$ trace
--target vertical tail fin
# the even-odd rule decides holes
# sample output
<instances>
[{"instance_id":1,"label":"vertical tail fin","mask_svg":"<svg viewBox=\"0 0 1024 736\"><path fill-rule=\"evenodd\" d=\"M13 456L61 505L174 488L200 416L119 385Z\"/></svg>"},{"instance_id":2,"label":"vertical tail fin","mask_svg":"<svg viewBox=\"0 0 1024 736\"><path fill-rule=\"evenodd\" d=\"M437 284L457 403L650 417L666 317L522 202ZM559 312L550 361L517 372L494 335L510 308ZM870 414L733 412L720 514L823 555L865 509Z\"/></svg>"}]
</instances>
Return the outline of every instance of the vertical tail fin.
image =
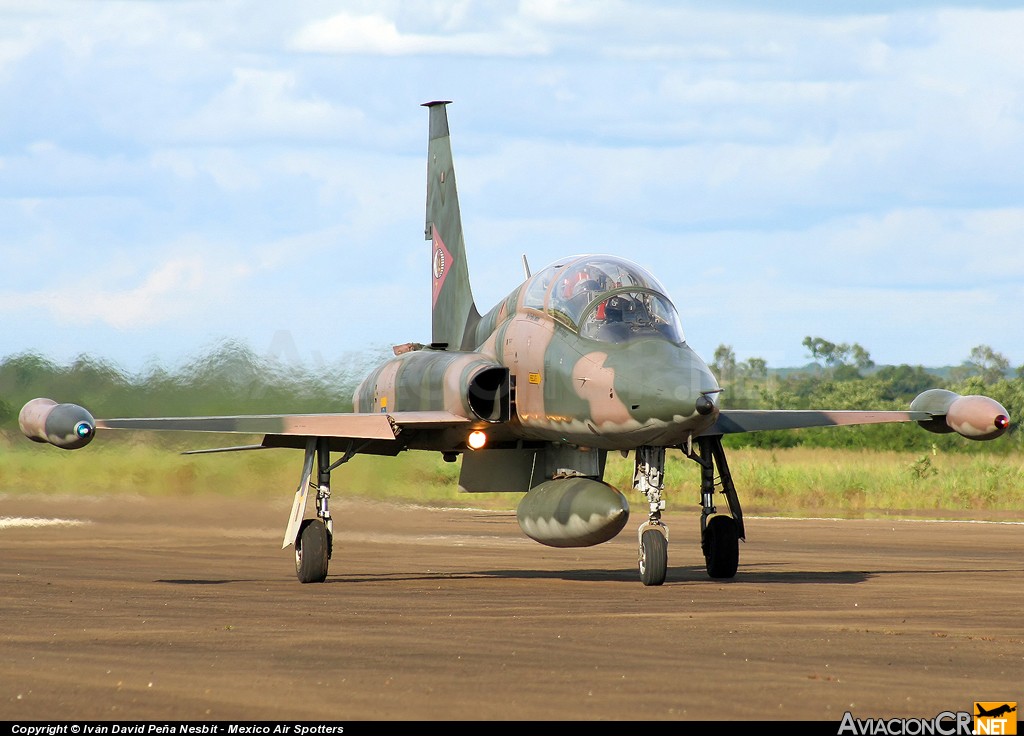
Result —
<instances>
[{"instance_id":1,"label":"vertical tail fin","mask_svg":"<svg viewBox=\"0 0 1024 736\"><path fill-rule=\"evenodd\" d=\"M480 318L471 290L456 184L446 110L447 101L433 101L422 105L429 109L429 140L428 147L425 239L431 241L432 303L432 343L445 344L452 350L471 349L473 329Z\"/></svg>"}]
</instances>

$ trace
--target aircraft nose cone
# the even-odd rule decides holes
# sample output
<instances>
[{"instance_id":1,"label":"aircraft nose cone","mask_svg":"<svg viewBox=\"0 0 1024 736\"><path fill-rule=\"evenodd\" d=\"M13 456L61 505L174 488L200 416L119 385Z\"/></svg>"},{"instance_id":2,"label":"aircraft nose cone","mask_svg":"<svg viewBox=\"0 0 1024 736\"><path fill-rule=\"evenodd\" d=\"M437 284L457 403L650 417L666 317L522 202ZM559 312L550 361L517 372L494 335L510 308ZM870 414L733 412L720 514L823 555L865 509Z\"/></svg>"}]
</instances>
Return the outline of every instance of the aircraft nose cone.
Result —
<instances>
[{"instance_id":1,"label":"aircraft nose cone","mask_svg":"<svg viewBox=\"0 0 1024 736\"><path fill-rule=\"evenodd\" d=\"M707 394L702 394L695 402L695 408L698 414L705 416L709 415L714 411L715 405L713 400L709 398Z\"/></svg>"},{"instance_id":2,"label":"aircraft nose cone","mask_svg":"<svg viewBox=\"0 0 1024 736\"><path fill-rule=\"evenodd\" d=\"M686 345L680 346L665 342L644 347L647 353L638 364L645 368L631 375L625 388L632 412L640 421L651 420L672 423L697 415L705 417L713 415L717 410L716 396L719 388L716 380L704 362Z\"/></svg>"}]
</instances>

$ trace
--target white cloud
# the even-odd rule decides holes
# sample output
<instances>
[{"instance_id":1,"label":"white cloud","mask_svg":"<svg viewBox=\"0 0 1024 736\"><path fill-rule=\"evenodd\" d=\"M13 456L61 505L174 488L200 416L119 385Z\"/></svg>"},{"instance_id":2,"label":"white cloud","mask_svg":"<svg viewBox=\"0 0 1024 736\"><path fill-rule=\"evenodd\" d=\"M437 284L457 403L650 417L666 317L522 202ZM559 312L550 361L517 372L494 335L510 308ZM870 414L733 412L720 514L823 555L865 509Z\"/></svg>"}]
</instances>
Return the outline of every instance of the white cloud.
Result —
<instances>
[{"instance_id":1,"label":"white cloud","mask_svg":"<svg viewBox=\"0 0 1024 736\"><path fill-rule=\"evenodd\" d=\"M215 274L200 257L188 258L174 258L161 264L145 275L137 285L128 288L90 287L91 279L83 278L75 283L66 282L63 286L20 293L0 293L0 313L13 313L21 311L45 311L60 325L85 325L100 323L119 329L134 329L154 326L188 316L196 317L202 314L203 306L210 301L209 295L224 289L225 273Z\"/></svg>"},{"instance_id":2,"label":"white cloud","mask_svg":"<svg viewBox=\"0 0 1024 736\"><path fill-rule=\"evenodd\" d=\"M528 56L548 53L548 45L524 27L516 23L500 22L496 29L424 34L400 31L394 19L377 14L360 15L344 12L323 20L312 22L295 33L290 42L290 47L298 51L334 54L376 54L390 56L429 54L452 54L476 56Z\"/></svg>"},{"instance_id":3,"label":"white cloud","mask_svg":"<svg viewBox=\"0 0 1024 736\"><path fill-rule=\"evenodd\" d=\"M365 124L364 115L356 108L338 106L313 94L300 95L294 73L241 68L233 70L231 83L195 112L186 116L174 126L176 135L191 141L229 141L236 143L248 140L286 137L292 140L312 138L331 138L349 133Z\"/></svg>"}]
</instances>

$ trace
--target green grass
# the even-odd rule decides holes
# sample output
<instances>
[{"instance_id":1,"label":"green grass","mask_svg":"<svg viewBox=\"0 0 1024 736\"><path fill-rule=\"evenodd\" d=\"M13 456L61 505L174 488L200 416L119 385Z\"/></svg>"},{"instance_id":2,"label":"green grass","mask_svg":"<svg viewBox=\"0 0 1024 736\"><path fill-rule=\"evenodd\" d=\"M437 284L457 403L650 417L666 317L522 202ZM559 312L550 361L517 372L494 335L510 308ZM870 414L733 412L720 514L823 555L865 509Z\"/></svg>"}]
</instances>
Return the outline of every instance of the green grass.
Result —
<instances>
[{"instance_id":1,"label":"green grass","mask_svg":"<svg viewBox=\"0 0 1024 736\"><path fill-rule=\"evenodd\" d=\"M1024 519L1024 462L1020 456L974 454L886 452L827 449L793 448L785 450L744 450L731 453L730 463L736 485L741 490L744 506L751 511L770 512L796 516L827 512L852 517L900 515L977 518L1013 516Z\"/></svg>"},{"instance_id":2,"label":"green grass","mask_svg":"<svg viewBox=\"0 0 1024 736\"><path fill-rule=\"evenodd\" d=\"M795 516L836 515L849 517L916 516L979 518L1024 518L1024 458L1018 455L887 452L808 448L775 449L739 448L728 450L730 466L745 513ZM34 495L49 493L92 495L121 494L180 496L211 494L268 498L286 496L296 491L303 453L297 450L278 449L193 456L180 455L182 449L241 444L252 440L242 437L190 436L184 445L182 439L136 434L101 439L83 450L69 452L27 441L19 435L0 435L0 493ZM426 504L514 509L521 494L460 494L456 488L460 463L445 463L437 453L408 452L394 458L358 456L332 474L332 492L372 498L391 498ZM699 467L676 451L669 451L666 464L666 497L670 509L695 509L699 503ZM624 491L636 511L644 509L644 498L631 489L633 458L609 452L606 480Z\"/></svg>"}]
</instances>

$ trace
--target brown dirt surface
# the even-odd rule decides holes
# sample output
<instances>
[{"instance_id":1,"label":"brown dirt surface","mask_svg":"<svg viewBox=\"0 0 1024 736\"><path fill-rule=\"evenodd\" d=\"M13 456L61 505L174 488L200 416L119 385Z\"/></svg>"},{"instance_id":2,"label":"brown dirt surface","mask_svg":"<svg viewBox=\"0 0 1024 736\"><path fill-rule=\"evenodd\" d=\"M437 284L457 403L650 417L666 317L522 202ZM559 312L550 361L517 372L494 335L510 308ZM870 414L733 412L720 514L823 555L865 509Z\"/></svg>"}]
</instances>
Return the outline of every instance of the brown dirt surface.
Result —
<instances>
[{"instance_id":1,"label":"brown dirt surface","mask_svg":"<svg viewBox=\"0 0 1024 736\"><path fill-rule=\"evenodd\" d=\"M847 710L858 718L931 718L943 711L967 711L975 701L1024 700L1024 627L1020 615L1024 525L1005 523L748 519L737 578L725 582L709 579L699 550L698 511L669 511L669 571L663 587L643 587L636 568L638 512L615 540L586 549L553 549L525 538L511 512L429 508L335 497L335 552L326 583L302 585L295 578L292 550L280 548L290 497L277 502L219 497L98 498L4 496L0 498L0 618L4 628L0 665L0 720L377 721L420 720L754 720L839 721ZM67 520L59 524L28 525L32 518Z\"/></svg>"}]
</instances>

